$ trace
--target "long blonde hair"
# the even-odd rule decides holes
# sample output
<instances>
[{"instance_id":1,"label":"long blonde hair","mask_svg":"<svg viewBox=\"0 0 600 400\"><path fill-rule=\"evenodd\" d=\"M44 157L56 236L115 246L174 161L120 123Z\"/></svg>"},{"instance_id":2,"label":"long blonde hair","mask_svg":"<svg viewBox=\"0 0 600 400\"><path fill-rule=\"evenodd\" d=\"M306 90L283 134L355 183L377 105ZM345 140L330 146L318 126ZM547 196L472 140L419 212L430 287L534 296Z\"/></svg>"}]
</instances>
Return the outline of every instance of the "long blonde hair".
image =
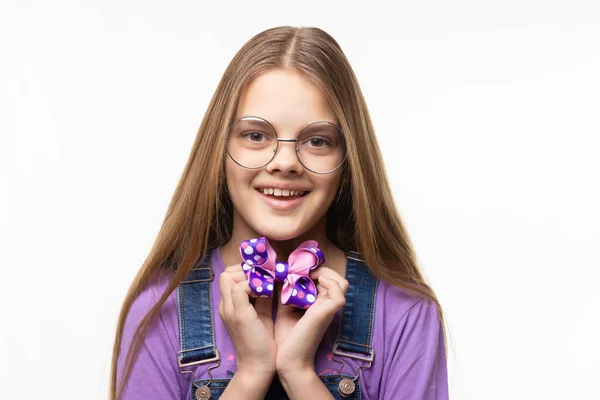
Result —
<instances>
[{"instance_id":1,"label":"long blonde hair","mask_svg":"<svg viewBox=\"0 0 600 400\"><path fill-rule=\"evenodd\" d=\"M339 45L329 34L318 28L300 28L284 26L270 29L260 33L247 42L236 54L223 75L200 126L188 160L171 201L154 245L128 291L120 313L113 352L110 382L110 399L119 399L130 374L134 360L149 329L167 298L189 272L195 262L212 248L219 247L227 243L232 233L232 204L228 196L224 182L225 133L232 120L242 88L255 77L267 70L275 68L294 68L319 87L336 115L344 132L347 151L347 164L344 169L343 184L337 199L327 212L327 233L330 239L343 250L360 252L373 274L418 296L435 302L443 323L443 313L434 292L425 281L418 267L412 244L396 209L377 141L365 101L354 73ZM125 320L135 298L158 276L170 276L170 282L164 293L143 319L137 329L125 361L121 382L117 388L117 365Z\"/></svg>"}]
</instances>

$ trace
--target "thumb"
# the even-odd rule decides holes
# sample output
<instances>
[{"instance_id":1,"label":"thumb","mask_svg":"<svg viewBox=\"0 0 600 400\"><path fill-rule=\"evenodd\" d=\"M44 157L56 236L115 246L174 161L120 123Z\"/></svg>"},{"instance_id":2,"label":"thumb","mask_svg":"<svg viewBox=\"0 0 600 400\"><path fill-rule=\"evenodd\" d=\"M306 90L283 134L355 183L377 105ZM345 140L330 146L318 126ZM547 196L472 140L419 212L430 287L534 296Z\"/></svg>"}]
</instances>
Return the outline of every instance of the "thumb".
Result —
<instances>
[{"instance_id":1,"label":"thumb","mask_svg":"<svg viewBox=\"0 0 600 400\"><path fill-rule=\"evenodd\" d=\"M259 319L268 330L272 333L273 325L273 301L272 297L258 297L255 302L254 306L257 313Z\"/></svg>"},{"instance_id":2,"label":"thumb","mask_svg":"<svg viewBox=\"0 0 600 400\"><path fill-rule=\"evenodd\" d=\"M279 295L279 303L277 309L277 317L283 316L281 317L283 317L287 316L291 314L295 314L296 310L296 308L292 306L286 305L285 306L282 302L283 288L286 287L286 286L285 282L282 286L282 284L278 283L277 287L277 291Z\"/></svg>"}]
</instances>

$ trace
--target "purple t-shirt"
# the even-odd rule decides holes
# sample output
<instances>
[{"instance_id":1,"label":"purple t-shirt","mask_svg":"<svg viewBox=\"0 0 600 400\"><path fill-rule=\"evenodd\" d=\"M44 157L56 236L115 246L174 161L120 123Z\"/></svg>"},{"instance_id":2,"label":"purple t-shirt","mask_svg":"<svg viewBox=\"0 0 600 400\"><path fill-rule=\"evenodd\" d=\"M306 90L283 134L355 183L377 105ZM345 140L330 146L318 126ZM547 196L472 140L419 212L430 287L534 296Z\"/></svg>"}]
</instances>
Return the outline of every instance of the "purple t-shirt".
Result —
<instances>
[{"instance_id":1,"label":"purple t-shirt","mask_svg":"<svg viewBox=\"0 0 600 400\"><path fill-rule=\"evenodd\" d=\"M364 399L432 399L439 400L448 398L447 370L443 329L434 303L411 296L406 291L381 280L378 289L376 302L372 344L375 355L374 364L369 368L361 370L360 385ZM190 399L191 374L180 374L176 356L180 348L176 293L172 292L148 333L137 357L124 393L124 399L162 400L167 399ZM236 369L235 351L217 310L220 301L219 278L225 267L219 249L213 252L211 263L215 277L212 283L212 293L215 343L221 354L221 362L219 367L211 371L214 378L231 378ZM166 280L150 286L141 293L133 303L125 323L117 370L118 382L120 382L126 354L130 346L135 329L166 288ZM339 310L326 333L315 355L315 370L318 375L336 374L340 364L332 360L331 350L339 332L340 312ZM208 379L207 364L186 368L194 373L194 379ZM342 372L354 377L360 361L344 358L345 365Z\"/></svg>"}]
</instances>

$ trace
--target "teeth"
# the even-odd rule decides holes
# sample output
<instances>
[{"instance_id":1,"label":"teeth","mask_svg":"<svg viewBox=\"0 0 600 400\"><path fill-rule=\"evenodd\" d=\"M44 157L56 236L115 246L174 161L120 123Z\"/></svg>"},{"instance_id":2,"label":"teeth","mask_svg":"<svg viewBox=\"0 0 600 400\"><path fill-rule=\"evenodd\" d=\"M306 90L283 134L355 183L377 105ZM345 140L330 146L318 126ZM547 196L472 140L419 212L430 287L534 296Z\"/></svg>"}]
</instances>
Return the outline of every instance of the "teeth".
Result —
<instances>
[{"instance_id":1,"label":"teeth","mask_svg":"<svg viewBox=\"0 0 600 400\"><path fill-rule=\"evenodd\" d=\"M280 197L283 196L289 197L290 196L299 196L303 195L306 191L298 190L291 190L275 188L263 188L258 190L262 191L264 194L268 195L272 195Z\"/></svg>"}]
</instances>

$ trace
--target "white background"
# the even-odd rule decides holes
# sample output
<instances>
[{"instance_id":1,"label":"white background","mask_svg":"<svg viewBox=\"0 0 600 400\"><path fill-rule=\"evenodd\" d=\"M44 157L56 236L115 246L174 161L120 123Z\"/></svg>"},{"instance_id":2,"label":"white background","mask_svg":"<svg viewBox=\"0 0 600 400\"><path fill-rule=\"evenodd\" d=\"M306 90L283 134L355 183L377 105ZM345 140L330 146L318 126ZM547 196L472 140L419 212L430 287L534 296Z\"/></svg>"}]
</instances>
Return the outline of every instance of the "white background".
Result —
<instances>
[{"instance_id":1,"label":"white background","mask_svg":"<svg viewBox=\"0 0 600 400\"><path fill-rule=\"evenodd\" d=\"M337 39L354 67L371 112L398 205L414 243L424 271L443 304L448 322L450 387L452 399L600 399L600 295L598 289L600 261L599 117L600 103L600 3L596 1L404 1L393 4L310 1L179 2L119 1L1 1L0 15L0 399L17 399L41 396L47 399L106 399L112 342L119 308L131 280L150 250L207 106L221 76L236 51L255 34L270 27L289 24L321 27Z\"/></svg>"}]
</instances>

